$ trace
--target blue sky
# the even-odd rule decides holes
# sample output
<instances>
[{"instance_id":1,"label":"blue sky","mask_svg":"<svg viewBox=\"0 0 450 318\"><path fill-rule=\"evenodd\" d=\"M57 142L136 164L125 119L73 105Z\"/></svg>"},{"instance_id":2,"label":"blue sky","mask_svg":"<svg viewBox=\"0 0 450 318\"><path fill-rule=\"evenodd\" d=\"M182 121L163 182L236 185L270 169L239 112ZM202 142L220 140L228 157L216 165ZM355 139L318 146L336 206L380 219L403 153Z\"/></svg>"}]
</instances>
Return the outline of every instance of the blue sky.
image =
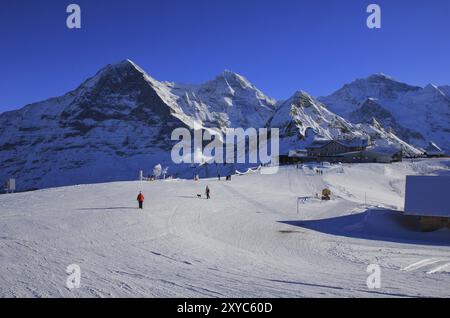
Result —
<instances>
[{"instance_id":1,"label":"blue sky","mask_svg":"<svg viewBox=\"0 0 450 318\"><path fill-rule=\"evenodd\" d=\"M213 78L224 69L229 69L245 76L268 95L279 99L288 97L300 88L316 96L328 94L354 79L382 72L402 81L417 85L436 84L450 84L450 0L370 0L126 0L38 0L0 0L0 112L21 107L26 104L66 93L107 64L129 58L137 63L156 79L188 83L199 83ZM366 27L366 6L371 3L378 3L382 9L382 30L371 30ZM66 26L66 6L71 3L78 3L82 10L82 30L69 30Z\"/></svg>"}]
</instances>

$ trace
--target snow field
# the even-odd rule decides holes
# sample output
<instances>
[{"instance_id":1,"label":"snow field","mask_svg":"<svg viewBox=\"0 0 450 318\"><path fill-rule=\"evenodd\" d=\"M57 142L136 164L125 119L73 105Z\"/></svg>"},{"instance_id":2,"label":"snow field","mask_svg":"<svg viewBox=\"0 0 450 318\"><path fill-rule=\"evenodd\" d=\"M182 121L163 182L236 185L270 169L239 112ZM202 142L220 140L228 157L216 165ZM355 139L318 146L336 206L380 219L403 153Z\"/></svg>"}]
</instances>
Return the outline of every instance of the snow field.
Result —
<instances>
[{"instance_id":1,"label":"snow field","mask_svg":"<svg viewBox=\"0 0 450 318\"><path fill-rule=\"evenodd\" d=\"M405 175L426 172L448 173L448 160L426 161L406 162L391 165L371 164L333 166L320 176L307 169L283 166L276 175L251 174L233 177L231 182L211 180L172 180L152 182L120 182L66 187L0 196L0 296L9 297L390 297L449 296L450 270L450 232L446 230L430 233L419 233L403 228L397 212L381 208L401 208ZM81 288L70 290L66 287L66 267L77 263L81 269ZM367 289L368 264L379 264L382 270L382 289ZM297 216L297 196L313 196L325 187L329 187L333 193L330 203L312 199L301 205ZM136 195L142 189L146 199L143 211L137 210ZM211 188L211 200L203 199L206 185Z\"/></svg>"}]
</instances>

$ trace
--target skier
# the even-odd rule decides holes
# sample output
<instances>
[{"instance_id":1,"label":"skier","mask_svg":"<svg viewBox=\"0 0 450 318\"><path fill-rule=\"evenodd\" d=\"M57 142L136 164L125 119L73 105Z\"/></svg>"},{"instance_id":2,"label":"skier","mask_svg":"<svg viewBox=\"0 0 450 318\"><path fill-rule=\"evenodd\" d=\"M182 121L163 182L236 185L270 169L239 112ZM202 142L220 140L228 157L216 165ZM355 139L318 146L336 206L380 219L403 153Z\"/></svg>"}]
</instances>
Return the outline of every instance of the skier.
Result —
<instances>
[{"instance_id":1,"label":"skier","mask_svg":"<svg viewBox=\"0 0 450 318\"><path fill-rule=\"evenodd\" d=\"M206 198L209 199L210 199L210 190L208 186L207 185L205 190Z\"/></svg>"},{"instance_id":2,"label":"skier","mask_svg":"<svg viewBox=\"0 0 450 318\"><path fill-rule=\"evenodd\" d=\"M144 197L144 196L140 190L138 197L137 195L137 200L139 203L139 209L143 209Z\"/></svg>"}]
</instances>

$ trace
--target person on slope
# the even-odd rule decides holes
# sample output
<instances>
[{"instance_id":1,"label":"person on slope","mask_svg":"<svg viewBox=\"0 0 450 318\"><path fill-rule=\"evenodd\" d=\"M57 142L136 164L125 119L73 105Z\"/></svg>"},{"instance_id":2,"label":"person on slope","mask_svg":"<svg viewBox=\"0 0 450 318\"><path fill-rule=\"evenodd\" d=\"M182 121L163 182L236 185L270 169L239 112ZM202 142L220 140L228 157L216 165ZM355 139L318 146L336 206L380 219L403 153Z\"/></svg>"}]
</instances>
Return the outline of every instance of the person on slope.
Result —
<instances>
[{"instance_id":1,"label":"person on slope","mask_svg":"<svg viewBox=\"0 0 450 318\"><path fill-rule=\"evenodd\" d=\"M139 209L143 209L144 198L145 200L144 196L141 191L140 191L137 197L137 200L139 204Z\"/></svg>"},{"instance_id":2,"label":"person on slope","mask_svg":"<svg viewBox=\"0 0 450 318\"><path fill-rule=\"evenodd\" d=\"M210 199L210 190L208 186L207 185L205 190L206 198L209 199Z\"/></svg>"}]
</instances>

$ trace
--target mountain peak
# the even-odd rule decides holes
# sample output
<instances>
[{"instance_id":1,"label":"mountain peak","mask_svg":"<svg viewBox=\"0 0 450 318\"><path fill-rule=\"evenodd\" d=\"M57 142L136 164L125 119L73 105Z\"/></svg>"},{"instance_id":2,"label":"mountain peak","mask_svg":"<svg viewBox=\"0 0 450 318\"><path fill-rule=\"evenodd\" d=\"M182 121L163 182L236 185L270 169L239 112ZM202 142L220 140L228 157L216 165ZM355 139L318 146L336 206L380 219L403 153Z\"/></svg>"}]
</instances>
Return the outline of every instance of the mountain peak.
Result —
<instances>
[{"instance_id":1,"label":"mountain peak","mask_svg":"<svg viewBox=\"0 0 450 318\"><path fill-rule=\"evenodd\" d=\"M250 88L254 87L254 85L248 81L245 77L230 70L226 69L220 74L216 77L216 82L217 80L221 81L225 80L231 87L239 86L243 88Z\"/></svg>"},{"instance_id":2,"label":"mountain peak","mask_svg":"<svg viewBox=\"0 0 450 318\"><path fill-rule=\"evenodd\" d=\"M303 90L297 90L291 98L291 100L297 101L301 101L301 104L310 106L311 105L317 105L321 104L320 102L315 99L315 98L305 91Z\"/></svg>"},{"instance_id":3,"label":"mountain peak","mask_svg":"<svg viewBox=\"0 0 450 318\"><path fill-rule=\"evenodd\" d=\"M312 96L305 91L303 90L299 90L295 92L293 96L296 97L306 97L311 98Z\"/></svg>"},{"instance_id":4,"label":"mountain peak","mask_svg":"<svg viewBox=\"0 0 450 318\"><path fill-rule=\"evenodd\" d=\"M439 88L435 85L431 83L430 83L424 87L424 89L429 90L439 90Z\"/></svg>"},{"instance_id":5,"label":"mountain peak","mask_svg":"<svg viewBox=\"0 0 450 318\"><path fill-rule=\"evenodd\" d=\"M384 80L395 80L392 77L383 73L378 73L370 75L367 79Z\"/></svg>"},{"instance_id":6,"label":"mountain peak","mask_svg":"<svg viewBox=\"0 0 450 318\"><path fill-rule=\"evenodd\" d=\"M132 66L136 65L132 60L128 59L123 59L125 60L118 61L120 62L112 63L113 66L128 65L134 65Z\"/></svg>"},{"instance_id":7,"label":"mountain peak","mask_svg":"<svg viewBox=\"0 0 450 318\"><path fill-rule=\"evenodd\" d=\"M114 63L109 64L98 71L95 75L84 82L80 87L86 89L92 88L101 82L107 81L111 83L120 83L124 80L134 77L145 77L148 81L150 78L145 71L132 61L129 59L124 59L124 60Z\"/></svg>"},{"instance_id":8,"label":"mountain peak","mask_svg":"<svg viewBox=\"0 0 450 318\"><path fill-rule=\"evenodd\" d=\"M440 97L441 98L449 99L449 97L446 93L445 89L446 88L442 89L436 85L430 83L426 86L424 87L423 92L430 93L428 94L433 94Z\"/></svg>"},{"instance_id":9,"label":"mountain peak","mask_svg":"<svg viewBox=\"0 0 450 318\"><path fill-rule=\"evenodd\" d=\"M238 74L228 69L225 69L222 73L223 76L234 76L238 75Z\"/></svg>"},{"instance_id":10,"label":"mountain peak","mask_svg":"<svg viewBox=\"0 0 450 318\"><path fill-rule=\"evenodd\" d=\"M137 71L141 73L145 74L145 71L134 62L132 60L128 59L125 59L123 60L109 65L105 68L111 67L115 69L124 69Z\"/></svg>"},{"instance_id":11,"label":"mountain peak","mask_svg":"<svg viewBox=\"0 0 450 318\"><path fill-rule=\"evenodd\" d=\"M438 86L431 83L429 84L424 87L424 91L432 92L437 93L441 95L442 95L446 96L445 95Z\"/></svg>"}]
</instances>

